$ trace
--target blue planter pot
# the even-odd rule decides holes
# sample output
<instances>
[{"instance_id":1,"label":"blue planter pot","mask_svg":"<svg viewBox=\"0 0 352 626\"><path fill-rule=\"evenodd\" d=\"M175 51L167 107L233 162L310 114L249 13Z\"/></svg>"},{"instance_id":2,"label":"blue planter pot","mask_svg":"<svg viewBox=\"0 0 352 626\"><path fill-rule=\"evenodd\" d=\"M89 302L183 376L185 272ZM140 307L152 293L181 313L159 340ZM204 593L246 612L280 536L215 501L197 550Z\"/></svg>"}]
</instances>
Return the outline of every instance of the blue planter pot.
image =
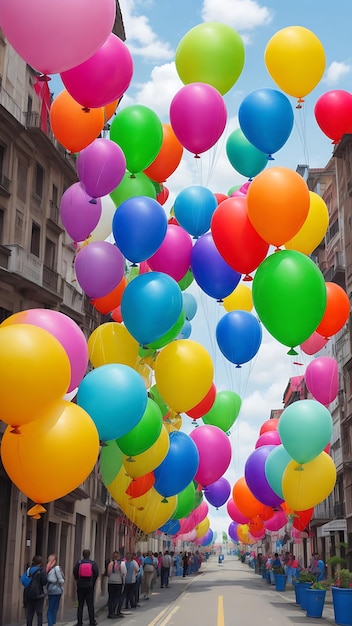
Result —
<instances>
[{"instance_id":1,"label":"blue planter pot","mask_svg":"<svg viewBox=\"0 0 352 626\"><path fill-rule=\"evenodd\" d=\"M323 617L322 616L325 600L326 590L316 589L305 589L305 595L306 605L307 617L319 618Z\"/></svg>"},{"instance_id":2,"label":"blue planter pot","mask_svg":"<svg viewBox=\"0 0 352 626\"><path fill-rule=\"evenodd\" d=\"M310 589L312 584L313 583L300 583L305 585L304 589L301 590L300 599L300 603L301 607L303 610L307 610L307 596L306 591Z\"/></svg>"},{"instance_id":3,"label":"blue planter pot","mask_svg":"<svg viewBox=\"0 0 352 626\"><path fill-rule=\"evenodd\" d=\"M301 605L302 600L302 596L306 589L309 589L313 583L296 582L294 587L295 591L296 601L297 604Z\"/></svg>"},{"instance_id":4,"label":"blue planter pot","mask_svg":"<svg viewBox=\"0 0 352 626\"><path fill-rule=\"evenodd\" d=\"M286 587L286 578L287 580L286 574L275 574L275 585L276 591L285 591Z\"/></svg>"},{"instance_id":5,"label":"blue planter pot","mask_svg":"<svg viewBox=\"0 0 352 626\"><path fill-rule=\"evenodd\" d=\"M340 626L352 626L352 589L346 589L342 588L332 587L332 593L333 603L335 622Z\"/></svg>"}]
</instances>

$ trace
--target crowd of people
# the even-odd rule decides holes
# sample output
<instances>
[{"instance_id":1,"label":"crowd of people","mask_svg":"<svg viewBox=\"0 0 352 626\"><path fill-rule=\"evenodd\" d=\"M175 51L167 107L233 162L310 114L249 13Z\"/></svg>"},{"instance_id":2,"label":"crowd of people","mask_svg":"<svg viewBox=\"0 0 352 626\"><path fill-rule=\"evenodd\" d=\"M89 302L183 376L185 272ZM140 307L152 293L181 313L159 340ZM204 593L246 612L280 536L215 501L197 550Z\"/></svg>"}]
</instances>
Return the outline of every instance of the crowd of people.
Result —
<instances>
[{"instance_id":1,"label":"crowd of people","mask_svg":"<svg viewBox=\"0 0 352 626\"><path fill-rule=\"evenodd\" d=\"M258 555L252 554L250 556L253 560L257 559L259 570L265 569L270 572L271 581L274 582L274 573L276 568L282 568L287 577L287 584L293 585L297 579L300 571L302 568L301 564L294 554L287 551L279 555L278 553L270 554L264 557L260 552ZM318 582L324 581L326 567L324 562L319 553L315 552L312 556L308 569L316 578Z\"/></svg>"}]
</instances>

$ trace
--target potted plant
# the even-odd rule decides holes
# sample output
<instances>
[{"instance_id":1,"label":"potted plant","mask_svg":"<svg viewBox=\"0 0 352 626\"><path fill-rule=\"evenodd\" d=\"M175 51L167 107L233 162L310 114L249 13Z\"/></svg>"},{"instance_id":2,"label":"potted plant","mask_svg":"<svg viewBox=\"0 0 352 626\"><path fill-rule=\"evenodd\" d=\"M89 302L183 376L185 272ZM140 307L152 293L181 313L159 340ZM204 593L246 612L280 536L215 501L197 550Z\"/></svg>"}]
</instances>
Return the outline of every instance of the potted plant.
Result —
<instances>
[{"instance_id":1,"label":"potted plant","mask_svg":"<svg viewBox=\"0 0 352 626\"><path fill-rule=\"evenodd\" d=\"M333 583L332 584L332 594L335 622L335 623L341 626L352 626L352 579L350 570L344 568L336 570Z\"/></svg>"},{"instance_id":2,"label":"potted plant","mask_svg":"<svg viewBox=\"0 0 352 626\"><path fill-rule=\"evenodd\" d=\"M305 603L306 607L307 617L314 617L321 618L322 616L325 600L326 592L329 588L331 583L328 581L320 581L318 582L313 582L312 586L305 590Z\"/></svg>"},{"instance_id":3,"label":"potted plant","mask_svg":"<svg viewBox=\"0 0 352 626\"><path fill-rule=\"evenodd\" d=\"M294 587L295 591L296 603L301 605L303 609L302 600L304 601L305 597L303 598L306 589L309 589L316 580L316 577L312 573L312 572L307 569L302 568L300 571Z\"/></svg>"},{"instance_id":4,"label":"potted plant","mask_svg":"<svg viewBox=\"0 0 352 626\"><path fill-rule=\"evenodd\" d=\"M277 591L285 591L286 587L286 576L284 568L281 566L273 566L272 570L274 575L275 581L275 587Z\"/></svg>"}]
</instances>

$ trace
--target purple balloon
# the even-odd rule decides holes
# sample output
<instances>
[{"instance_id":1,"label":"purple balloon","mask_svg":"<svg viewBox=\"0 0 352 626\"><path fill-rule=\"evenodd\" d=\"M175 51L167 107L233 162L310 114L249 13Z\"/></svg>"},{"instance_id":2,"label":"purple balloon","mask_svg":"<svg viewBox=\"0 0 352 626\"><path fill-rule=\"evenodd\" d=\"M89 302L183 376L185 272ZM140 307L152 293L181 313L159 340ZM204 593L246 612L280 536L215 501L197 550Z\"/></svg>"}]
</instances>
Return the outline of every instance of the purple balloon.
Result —
<instances>
[{"instance_id":1,"label":"purple balloon","mask_svg":"<svg viewBox=\"0 0 352 626\"><path fill-rule=\"evenodd\" d=\"M229 482L226 478L222 477L215 482L207 486L204 490L204 495L207 501L214 507L218 508L225 504L230 496L231 492L231 487Z\"/></svg>"},{"instance_id":2,"label":"purple balloon","mask_svg":"<svg viewBox=\"0 0 352 626\"><path fill-rule=\"evenodd\" d=\"M276 447L267 445L268 446L261 446L254 450L247 459L245 466L245 479L250 490L255 497L266 506L276 507L282 503L283 499L272 490L266 478L265 471L265 464L270 452Z\"/></svg>"},{"instance_id":3,"label":"purple balloon","mask_svg":"<svg viewBox=\"0 0 352 626\"><path fill-rule=\"evenodd\" d=\"M115 189L121 182L126 170L126 160L123 152L120 147L114 142L105 138L98 138L80 152L77 159L77 171L79 179L83 184L88 195L94 198L106 196Z\"/></svg>"},{"instance_id":4,"label":"purple balloon","mask_svg":"<svg viewBox=\"0 0 352 626\"><path fill-rule=\"evenodd\" d=\"M197 240L193 248L191 258L191 268L195 279L197 283L206 294L215 299L221 299L231 294L238 284L241 278L241 274L228 265L219 252L216 247L211 233L206 233Z\"/></svg>"},{"instance_id":5,"label":"purple balloon","mask_svg":"<svg viewBox=\"0 0 352 626\"><path fill-rule=\"evenodd\" d=\"M97 241L89 244L82 248L78 253L75 260L75 269L77 280L84 292L91 298L99 298L104 296L111 292L119 283L123 279L125 265L124 258L119 249L113 244L103 241Z\"/></svg>"},{"instance_id":6,"label":"purple balloon","mask_svg":"<svg viewBox=\"0 0 352 626\"><path fill-rule=\"evenodd\" d=\"M100 198L92 201L92 197L88 195L82 183L78 182L70 186L64 193L61 199L60 206L60 215L63 225L67 232L74 242L84 241L90 235L97 225L101 216L102 210L102 206Z\"/></svg>"},{"instance_id":7,"label":"purple balloon","mask_svg":"<svg viewBox=\"0 0 352 626\"><path fill-rule=\"evenodd\" d=\"M236 522L231 522L228 528L228 535L229 535L233 542L237 543L239 542L239 538L237 533L237 529L238 525Z\"/></svg>"},{"instance_id":8,"label":"purple balloon","mask_svg":"<svg viewBox=\"0 0 352 626\"><path fill-rule=\"evenodd\" d=\"M200 538L199 542L202 547L206 546L212 543L214 535L212 529L209 529L205 535L203 536L205 537Z\"/></svg>"}]
</instances>

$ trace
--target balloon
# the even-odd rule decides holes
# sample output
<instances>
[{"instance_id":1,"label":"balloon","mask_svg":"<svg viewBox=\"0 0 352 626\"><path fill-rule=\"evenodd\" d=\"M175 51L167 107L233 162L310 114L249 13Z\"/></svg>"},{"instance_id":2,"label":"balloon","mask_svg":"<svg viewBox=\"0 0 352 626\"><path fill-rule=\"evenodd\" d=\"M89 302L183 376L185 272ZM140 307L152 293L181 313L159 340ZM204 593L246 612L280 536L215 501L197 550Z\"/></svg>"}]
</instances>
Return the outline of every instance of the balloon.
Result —
<instances>
[{"instance_id":1,"label":"balloon","mask_svg":"<svg viewBox=\"0 0 352 626\"><path fill-rule=\"evenodd\" d=\"M212 529L209 529L207 533L200 540L200 545L205 547L206 546L210 545L213 541L214 537L214 531L213 533Z\"/></svg>"},{"instance_id":2,"label":"balloon","mask_svg":"<svg viewBox=\"0 0 352 626\"><path fill-rule=\"evenodd\" d=\"M208 425L203 425L192 431L190 435L198 449L199 455L199 466L194 479L204 487L209 485L221 478L228 468L231 460L232 453L230 440L222 430L214 426Z\"/></svg>"},{"instance_id":3,"label":"balloon","mask_svg":"<svg viewBox=\"0 0 352 626\"><path fill-rule=\"evenodd\" d=\"M159 248L149 257L148 264L152 270L162 272L171 276L174 280L179 281L183 278L190 266L192 249L192 241L190 235L181 227L168 223L165 236Z\"/></svg>"},{"instance_id":4,"label":"balloon","mask_svg":"<svg viewBox=\"0 0 352 626\"><path fill-rule=\"evenodd\" d=\"M160 434L162 427L162 414L157 404L152 399L148 398L145 410L139 422L123 436L117 438L117 443L119 447L125 455L135 456L144 452L152 446L157 440Z\"/></svg>"},{"instance_id":5,"label":"balloon","mask_svg":"<svg viewBox=\"0 0 352 626\"><path fill-rule=\"evenodd\" d=\"M310 197L307 185L303 178L296 172L287 168L279 167L274 167L259 174L251 184L247 194L247 202L248 216L253 226L264 240L273 245L280 246L293 237L303 225L309 213Z\"/></svg>"},{"instance_id":6,"label":"balloon","mask_svg":"<svg viewBox=\"0 0 352 626\"><path fill-rule=\"evenodd\" d=\"M109 293L105 296L91 300L91 302L95 309L104 315L107 315L113 311L116 307L120 305L123 293L128 283L127 278L123 277L116 287Z\"/></svg>"},{"instance_id":7,"label":"balloon","mask_svg":"<svg viewBox=\"0 0 352 626\"><path fill-rule=\"evenodd\" d=\"M142 345L146 345L158 339L171 329L178 319L182 310L182 295L179 286L171 277L161 272L150 272L138 276L129 283L124 292L121 304L121 309L124 322L131 335Z\"/></svg>"},{"instance_id":8,"label":"balloon","mask_svg":"<svg viewBox=\"0 0 352 626\"><path fill-rule=\"evenodd\" d=\"M309 190L310 202L308 215L303 225L297 233L289 241L285 242L285 249L295 249L305 254L310 255L321 242L323 239L327 230L329 222L329 216L328 209L323 199L317 194Z\"/></svg>"},{"instance_id":9,"label":"balloon","mask_svg":"<svg viewBox=\"0 0 352 626\"><path fill-rule=\"evenodd\" d=\"M283 444L286 450L297 463L308 463L316 457L325 447L330 440L332 433L332 419L328 410L320 403L313 400L304 400L292 404L285 408L279 420L278 431Z\"/></svg>"},{"instance_id":10,"label":"balloon","mask_svg":"<svg viewBox=\"0 0 352 626\"><path fill-rule=\"evenodd\" d=\"M89 372L85 377L79 387L77 397L77 402L92 418L96 426L101 440L106 441L122 437L138 424L142 417L147 405L147 393L143 381L137 372L128 366L120 364L107 364Z\"/></svg>"},{"instance_id":11,"label":"balloon","mask_svg":"<svg viewBox=\"0 0 352 626\"><path fill-rule=\"evenodd\" d=\"M134 263L144 261L154 254L160 247L165 237L167 230L167 218L165 212L159 203L151 197L144 196L130 198L121 203L116 211L113 219L112 228L114 237L116 244L126 258Z\"/></svg>"},{"instance_id":12,"label":"balloon","mask_svg":"<svg viewBox=\"0 0 352 626\"><path fill-rule=\"evenodd\" d=\"M1 400L0 419L15 428L37 419L45 412L50 409L51 405L62 398L68 389L70 383L71 373L69 358L64 348L55 336L45 329L29 324L16 323L11 325L0 324L0 394Z\"/></svg>"},{"instance_id":13,"label":"balloon","mask_svg":"<svg viewBox=\"0 0 352 626\"><path fill-rule=\"evenodd\" d=\"M119 145L122 149L126 157L127 169L133 173L140 172L152 163L159 152L162 144L163 134L162 125L156 113L146 106L136 104L128 106L117 114L111 124L110 131L110 139Z\"/></svg>"},{"instance_id":14,"label":"balloon","mask_svg":"<svg viewBox=\"0 0 352 626\"><path fill-rule=\"evenodd\" d=\"M315 354L321 350L325 346L328 341L328 338L323 337L314 331L310 337L306 341L302 343L300 347L305 354L311 355Z\"/></svg>"},{"instance_id":15,"label":"balloon","mask_svg":"<svg viewBox=\"0 0 352 626\"><path fill-rule=\"evenodd\" d=\"M199 82L206 83L213 86L223 95L231 89L241 74L244 64L245 52L243 40L238 33L226 24L218 22L206 22L196 26L187 32L178 44L175 60L178 75L184 84Z\"/></svg>"},{"instance_id":16,"label":"balloon","mask_svg":"<svg viewBox=\"0 0 352 626\"><path fill-rule=\"evenodd\" d=\"M191 514L191 517L196 527L198 525L207 517L209 510L208 504L204 501L203 500L194 510Z\"/></svg>"},{"instance_id":17,"label":"balloon","mask_svg":"<svg viewBox=\"0 0 352 626\"><path fill-rule=\"evenodd\" d=\"M267 460L274 448L272 445L263 445L253 451L248 457L245 464L245 469L244 473L246 482L253 495L266 506L276 507L284 500L271 487L266 477L265 469Z\"/></svg>"},{"instance_id":18,"label":"balloon","mask_svg":"<svg viewBox=\"0 0 352 626\"><path fill-rule=\"evenodd\" d=\"M126 162L125 157L120 147L109 139L101 138L96 139L79 154L77 160L77 171L79 179L83 184L88 195L95 198L105 196L114 190L122 180L126 169Z\"/></svg>"},{"instance_id":19,"label":"balloon","mask_svg":"<svg viewBox=\"0 0 352 626\"><path fill-rule=\"evenodd\" d=\"M210 232L203 235L198 239L193 247L191 258L191 268L195 279L197 283L206 294L219 300L228 295L235 289L241 278L241 274L230 267L220 254L215 245L212 234Z\"/></svg>"},{"instance_id":20,"label":"balloon","mask_svg":"<svg viewBox=\"0 0 352 626\"><path fill-rule=\"evenodd\" d=\"M194 407L190 410L185 413L193 419L197 419L203 416L210 410L213 405L216 398L216 388L213 382L208 392L201 401Z\"/></svg>"},{"instance_id":21,"label":"balloon","mask_svg":"<svg viewBox=\"0 0 352 626\"><path fill-rule=\"evenodd\" d=\"M227 119L227 110L223 99L219 92L210 85L198 82L194 82L180 89L172 99L169 112L171 125L176 136L182 145L188 150L196 156L210 149L218 140L221 136L225 128Z\"/></svg>"},{"instance_id":22,"label":"balloon","mask_svg":"<svg viewBox=\"0 0 352 626\"><path fill-rule=\"evenodd\" d=\"M129 86L133 76L133 63L131 55L127 47L119 37L111 32L101 47L85 61L60 74L64 86L74 99L85 108L103 107L114 101L119 100Z\"/></svg>"},{"instance_id":23,"label":"balloon","mask_svg":"<svg viewBox=\"0 0 352 626\"><path fill-rule=\"evenodd\" d=\"M327 338L337 333L346 323L349 317L350 309L349 299L345 290L337 284L333 282L326 282L326 307L321 321L315 330L319 334L326 338Z\"/></svg>"},{"instance_id":24,"label":"balloon","mask_svg":"<svg viewBox=\"0 0 352 626\"><path fill-rule=\"evenodd\" d=\"M112 291L121 281L124 273L124 259L118 248L112 244L104 241L97 241L89 244L81 249L76 256L74 264L77 280L84 292L91 298L98 298L106 295Z\"/></svg>"},{"instance_id":25,"label":"balloon","mask_svg":"<svg viewBox=\"0 0 352 626\"><path fill-rule=\"evenodd\" d=\"M195 504L195 490L194 483L192 480L189 485L184 489L178 493L177 506L172 516L172 520L178 520L189 515L194 508Z\"/></svg>"},{"instance_id":26,"label":"balloon","mask_svg":"<svg viewBox=\"0 0 352 626\"><path fill-rule=\"evenodd\" d=\"M206 187L194 185L183 189L177 196L174 203L174 210L175 216L179 224L183 228L191 235L196 238L205 233L209 230L212 216L217 206L217 202L214 194Z\"/></svg>"},{"instance_id":27,"label":"balloon","mask_svg":"<svg viewBox=\"0 0 352 626\"><path fill-rule=\"evenodd\" d=\"M169 196L169 192L168 188L163 185L162 184L162 189L158 194L157 192L156 200L162 205L164 205L166 202Z\"/></svg>"},{"instance_id":28,"label":"balloon","mask_svg":"<svg viewBox=\"0 0 352 626\"><path fill-rule=\"evenodd\" d=\"M226 478L222 477L216 481L212 484L208 485L204 491L204 495L207 501L214 507L218 508L225 504L229 498L231 493L231 488L230 484Z\"/></svg>"},{"instance_id":29,"label":"balloon","mask_svg":"<svg viewBox=\"0 0 352 626\"><path fill-rule=\"evenodd\" d=\"M98 224L102 211L102 207L100 197L92 202L92 197L88 195L82 183L78 182L70 186L63 194L60 203L60 214L61 220L65 229L74 242L82 241L86 239Z\"/></svg>"},{"instance_id":30,"label":"balloon","mask_svg":"<svg viewBox=\"0 0 352 626\"><path fill-rule=\"evenodd\" d=\"M240 542L239 541L239 538L237 532L238 523L233 521L230 524L228 527L228 534L233 542L236 543Z\"/></svg>"},{"instance_id":31,"label":"balloon","mask_svg":"<svg viewBox=\"0 0 352 626\"><path fill-rule=\"evenodd\" d=\"M158 350L166 345L178 337L182 330L185 320L184 310L181 310L179 317L171 328L166 333L156 340L147 344L147 347L154 350Z\"/></svg>"},{"instance_id":32,"label":"balloon","mask_svg":"<svg viewBox=\"0 0 352 626\"><path fill-rule=\"evenodd\" d=\"M104 446L102 446L100 455L99 464L99 469L104 485L108 485L112 482L119 472L122 466L123 462L123 456L121 451L116 442L116 439L111 441L107 441Z\"/></svg>"},{"instance_id":33,"label":"balloon","mask_svg":"<svg viewBox=\"0 0 352 626\"><path fill-rule=\"evenodd\" d=\"M64 349L69 360L71 371L71 377L70 382L66 391L69 392L75 389L81 381L87 369L88 363L88 352L87 343L84 335L79 326L69 317L58 311L47 309L31 309L11 315L3 321L0 328L14 324L30 324L48 331L53 336L57 339Z\"/></svg>"},{"instance_id":34,"label":"balloon","mask_svg":"<svg viewBox=\"0 0 352 626\"><path fill-rule=\"evenodd\" d=\"M237 528L237 534L240 542L241 542L248 545L250 544L251 540L249 536L249 526L247 525L238 525Z\"/></svg>"},{"instance_id":35,"label":"balloon","mask_svg":"<svg viewBox=\"0 0 352 626\"><path fill-rule=\"evenodd\" d=\"M101 132L105 124L103 108L90 109L89 111L85 111L71 96L66 89L56 96L50 108L50 121L51 129L55 137L61 145L65 147L69 152L74 153L79 152L88 146Z\"/></svg>"},{"instance_id":36,"label":"balloon","mask_svg":"<svg viewBox=\"0 0 352 626\"><path fill-rule=\"evenodd\" d=\"M269 520L265 521L265 528L269 531L276 532L285 526L287 522L287 516L285 511L280 508L280 509L276 511L272 517Z\"/></svg>"},{"instance_id":37,"label":"balloon","mask_svg":"<svg viewBox=\"0 0 352 626\"><path fill-rule=\"evenodd\" d=\"M276 252L263 261L255 274L252 291L254 305L257 313L262 323L273 336L284 345L292 347L298 345L307 339L317 327L323 317L326 301L326 291L324 277L312 260L301 253L294 251L285 250Z\"/></svg>"},{"instance_id":38,"label":"balloon","mask_svg":"<svg viewBox=\"0 0 352 626\"><path fill-rule=\"evenodd\" d=\"M158 355L155 362L155 377L157 386L165 402L176 411L180 413L191 409L202 400L212 384L214 371L210 355L202 345L194 341L188 340L177 340L167 345Z\"/></svg>"},{"instance_id":39,"label":"balloon","mask_svg":"<svg viewBox=\"0 0 352 626\"><path fill-rule=\"evenodd\" d=\"M211 230L215 244L221 255L230 266L237 271L243 274L249 274L256 269L266 256L269 249L269 245L257 232L250 221L248 216L246 200L244 196L242 197L230 198L221 203L215 211L211 223Z\"/></svg>"},{"instance_id":40,"label":"balloon","mask_svg":"<svg viewBox=\"0 0 352 626\"><path fill-rule=\"evenodd\" d=\"M196 315L198 306L196 298L190 293L188 292L183 292L182 295L183 303L183 307L185 314L186 320L191 321L195 316Z\"/></svg>"},{"instance_id":41,"label":"balloon","mask_svg":"<svg viewBox=\"0 0 352 626\"><path fill-rule=\"evenodd\" d=\"M103 0L98 4L92 3L87 7L85 0L78 0L73 6L70 0L55 0L51 3L49 12L46 0L35 0L23 6L20 0L13 1L5 0L1 3L0 14L0 23L4 34L19 55L32 67L43 74L55 74L75 66L89 58L106 40L113 27L116 14L116 4L114 0Z\"/></svg>"},{"instance_id":42,"label":"balloon","mask_svg":"<svg viewBox=\"0 0 352 626\"><path fill-rule=\"evenodd\" d=\"M167 415L169 409L167 405L164 401L156 385L154 384L149 390L148 394L157 404L161 411L163 417Z\"/></svg>"},{"instance_id":43,"label":"balloon","mask_svg":"<svg viewBox=\"0 0 352 626\"><path fill-rule=\"evenodd\" d=\"M116 207L118 207L127 199L138 196L147 196L156 199L156 193L155 188L151 180L142 172L137 173L132 176L129 172L126 172L121 182L110 195Z\"/></svg>"},{"instance_id":44,"label":"balloon","mask_svg":"<svg viewBox=\"0 0 352 626\"><path fill-rule=\"evenodd\" d=\"M276 429L271 431L265 432L259 436L259 437L256 442L255 447L256 449L262 446L273 445L271 446L276 446L281 444L280 436L279 435Z\"/></svg>"},{"instance_id":45,"label":"balloon","mask_svg":"<svg viewBox=\"0 0 352 626\"><path fill-rule=\"evenodd\" d=\"M309 509L301 511L294 511L294 515L293 528L294 528L302 532L306 530L308 525L312 518L314 511L314 507L309 508Z\"/></svg>"},{"instance_id":46,"label":"balloon","mask_svg":"<svg viewBox=\"0 0 352 626\"><path fill-rule=\"evenodd\" d=\"M268 162L267 155L262 152L249 142L240 127L230 134L226 142L226 151L227 157L233 168L245 177L252 178L261 172L266 166Z\"/></svg>"},{"instance_id":47,"label":"balloon","mask_svg":"<svg viewBox=\"0 0 352 626\"><path fill-rule=\"evenodd\" d=\"M283 501L284 499L282 488L282 480L283 474L288 464L293 459L291 457L282 444L277 446L273 447L266 460L265 465L265 477L271 488Z\"/></svg>"},{"instance_id":48,"label":"balloon","mask_svg":"<svg viewBox=\"0 0 352 626\"><path fill-rule=\"evenodd\" d=\"M205 536L209 529L210 525L210 520L207 518L206 518L196 526L196 534L197 538L201 538Z\"/></svg>"},{"instance_id":49,"label":"balloon","mask_svg":"<svg viewBox=\"0 0 352 626\"><path fill-rule=\"evenodd\" d=\"M238 416L241 408L242 401L240 397L236 392L223 390L224 391L217 392L213 405L202 417L203 422L206 424L216 426L226 433L228 432L234 423Z\"/></svg>"},{"instance_id":50,"label":"balloon","mask_svg":"<svg viewBox=\"0 0 352 626\"><path fill-rule=\"evenodd\" d=\"M326 405L330 404L337 396L339 388L339 381L338 364L335 358L329 357L318 357L310 362L307 367L305 373L305 382L308 390L312 395L314 399L323 404Z\"/></svg>"},{"instance_id":51,"label":"balloon","mask_svg":"<svg viewBox=\"0 0 352 626\"><path fill-rule=\"evenodd\" d=\"M285 500L290 507L295 510L306 510L315 506L326 499L333 489L336 481L336 470L333 459L323 451L318 456L308 463L303 466L302 471L299 471L299 466L295 461L291 461L288 465L284 473L282 482L283 492Z\"/></svg>"},{"instance_id":52,"label":"balloon","mask_svg":"<svg viewBox=\"0 0 352 626\"><path fill-rule=\"evenodd\" d=\"M1 458L5 469L8 475L17 488L24 493L36 503L46 503L62 497L68 494L84 482L92 471L97 461L99 452L99 438L93 422L87 413L74 403L62 400L42 408L41 418L21 428L22 436L17 437L12 434L10 426L6 430L1 441ZM42 403L42 392L46 391L44 383L39 395ZM34 449L40 449L40 455L33 455ZM84 454L78 455L79 446L84 450ZM26 401L31 402L25 394ZM38 347L35 356L38 358Z\"/></svg>"},{"instance_id":53,"label":"balloon","mask_svg":"<svg viewBox=\"0 0 352 626\"><path fill-rule=\"evenodd\" d=\"M324 49L320 41L314 33L306 28L299 26L291 26L276 32L269 41L266 47L264 57L266 66L269 73L278 86L286 93L294 97L301 99L312 91L322 78L325 68L325 56Z\"/></svg>"},{"instance_id":54,"label":"balloon","mask_svg":"<svg viewBox=\"0 0 352 626\"><path fill-rule=\"evenodd\" d=\"M233 486L232 494L233 500L235 504L243 515L248 516L249 520L250 519L261 513L263 504L256 499L250 490L248 486L244 477L239 478Z\"/></svg>"},{"instance_id":55,"label":"balloon","mask_svg":"<svg viewBox=\"0 0 352 626\"><path fill-rule=\"evenodd\" d=\"M257 353L260 347L262 339L262 332L261 327L256 317L246 311L233 311L224 315L217 324L216 331L216 337L217 343L222 353L226 359L238 366L251 360Z\"/></svg>"},{"instance_id":56,"label":"balloon","mask_svg":"<svg viewBox=\"0 0 352 626\"><path fill-rule=\"evenodd\" d=\"M161 464L167 453L169 448L169 435L164 425L163 424L161 432L157 440L149 449L142 453L133 457L133 459L129 456L124 455L123 462L125 471L130 477L135 478L143 475L152 471Z\"/></svg>"},{"instance_id":57,"label":"balloon","mask_svg":"<svg viewBox=\"0 0 352 626\"><path fill-rule=\"evenodd\" d=\"M273 89L257 89L244 98L238 110L238 117L241 130L248 141L258 150L270 157L274 153L281 149L288 139L292 131L294 122L294 117L291 104L287 97L282 93Z\"/></svg>"},{"instance_id":58,"label":"balloon","mask_svg":"<svg viewBox=\"0 0 352 626\"><path fill-rule=\"evenodd\" d=\"M352 123L351 119L352 113L352 93L342 90L332 90L322 95L316 102L314 109L314 114L317 122L322 132L336 144L341 140L344 134L350 134L352 131Z\"/></svg>"},{"instance_id":59,"label":"balloon","mask_svg":"<svg viewBox=\"0 0 352 626\"><path fill-rule=\"evenodd\" d=\"M129 486L126 491L126 494L132 498L136 498L141 496L147 493L153 486L155 482L155 478L153 472L151 472L143 476L138 477L132 480Z\"/></svg>"},{"instance_id":60,"label":"balloon","mask_svg":"<svg viewBox=\"0 0 352 626\"><path fill-rule=\"evenodd\" d=\"M227 511L231 519L238 523L244 524L248 522L250 518L244 515L243 514L238 508L233 499L234 498L230 498L227 503Z\"/></svg>"},{"instance_id":61,"label":"balloon","mask_svg":"<svg viewBox=\"0 0 352 626\"><path fill-rule=\"evenodd\" d=\"M151 179L160 183L165 182L169 177L177 168L182 158L183 152L183 148L176 136L170 124L162 124L163 135L162 144L159 152L154 160L145 171L145 174Z\"/></svg>"},{"instance_id":62,"label":"balloon","mask_svg":"<svg viewBox=\"0 0 352 626\"><path fill-rule=\"evenodd\" d=\"M123 326L114 322L108 322L97 327L89 337L88 342L89 358L94 368L113 363L119 363L134 368L137 361L139 344L130 334L127 329Z\"/></svg>"},{"instance_id":63,"label":"balloon","mask_svg":"<svg viewBox=\"0 0 352 626\"><path fill-rule=\"evenodd\" d=\"M181 280L179 281L178 282L181 290L183 291L187 289L193 281L194 279L191 269L189 269L185 274Z\"/></svg>"},{"instance_id":64,"label":"balloon","mask_svg":"<svg viewBox=\"0 0 352 626\"><path fill-rule=\"evenodd\" d=\"M181 529L180 523L177 519L175 520L171 519L158 529L162 532L166 534L175 535L180 532L180 527Z\"/></svg>"},{"instance_id":65,"label":"balloon","mask_svg":"<svg viewBox=\"0 0 352 626\"><path fill-rule=\"evenodd\" d=\"M89 238L89 242L98 241L103 241L107 239L111 234L112 230L112 221L116 208L114 203L109 195L101 197L101 205L102 209L101 216L97 225L91 233Z\"/></svg>"},{"instance_id":66,"label":"balloon","mask_svg":"<svg viewBox=\"0 0 352 626\"><path fill-rule=\"evenodd\" d=\"M160 465L154 470L155 482L155 489L165 497L174 495L186 488L193 479L198 469L199 457L198 451L196 445L188 435L182 432L175 431L170 433L170 446L167 455Z\"/></svg>"},{"instance_id":67,"label":"balloon","mask_svg":"<svg viewBox=\"0 0 352 626\"><path fill-rule=\"evenodd\" d=\"M279 419L275 418L273 418L266 420L261 426L259 434L261 435L269 431L276 431L278 427L278 425Z\"/></svg>"}]
</instances>

